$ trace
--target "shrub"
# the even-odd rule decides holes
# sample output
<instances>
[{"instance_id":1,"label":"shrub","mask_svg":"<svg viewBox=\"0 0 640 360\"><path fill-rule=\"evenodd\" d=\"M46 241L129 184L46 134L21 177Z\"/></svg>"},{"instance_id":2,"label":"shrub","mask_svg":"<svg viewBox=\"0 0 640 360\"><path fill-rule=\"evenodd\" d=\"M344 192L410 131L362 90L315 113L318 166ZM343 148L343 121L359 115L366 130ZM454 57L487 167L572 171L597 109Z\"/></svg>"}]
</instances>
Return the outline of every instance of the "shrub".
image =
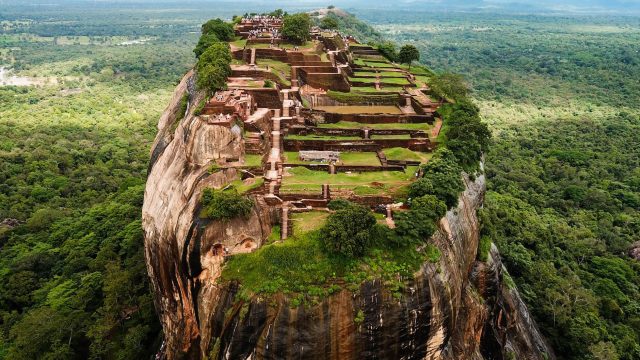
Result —
<instances>
[{"instance_id":1,"label":"shrub","mask_svg":"<svg viewBox=\"0 0 640 360\"><path fill-rule=\"evenodd\" d=\"M336 199L330 201L327 206L330 210L340 210L344 209L348 207L354 206L355 205L351 202L347 200L343 199Z\"/></svg>"},{"instance_id":2,"label":"shrub","mask_svg":"<svg viewBox=\"0 0 640 360\"><path fill-rule=\"evenodd\" d=\"M274 85L273 81L272 81L268 79L264 81L264 88L273 88L274 86Z\"/></svg>"},{"instance_id":3,"label":"shrub","mask_svg":"<svg viewBox=\"0 0 640 360\"><path fill-rule=\"evenodd\" d=\"M485 262L487 261L489 252L491 248L492 241L491 240L488 236L482 236L479 242L478 247L478 252L477 257L479 261Z\"/></svg>"},{"instance_id":4,"label":"shrub","mask_svg":"<svg viewBox=\"0 0 640 360\"><path fill-rule=\"evenodd\" d=\"M381 43L376 46L379 52L386 58L391 61L396 61L398 55L396 49L395 43L394 43L390 41L386 41L382 43Z\"/></svg>"},{"instance_id":5,"label":"shrub","mask_svg":"<svg viewBox=\"0 0 640 360\"><path fill-rule=\"evenodd\" d=\"M446 204L433 195L425 195L414 200L410 210L396 214L395 219L396 226L395 231L397 236L393 239L398 246L404 246L412 244L416 244L424 241L434 233L436 229L436 221L440 219L446 212Z\"/></svg>"},{"instance_id":6,"label":"shrub","mask_svg":"<svg viewBox=\"0 0 640 360\"><path fill-rule=\"evenodd\" d=\"M428 183L430 183L433 189L430 193L446 203L448 208L457 205L459 193L464 189L464 184L461 177L462 170L458 164L455 157L452 152L445 149L440 149L432 159L431 161L423 166L424 174L422 179L426 179L410 189L414 189L414 196L423 195L422 191L428 190Z\"/></svg>"},{"instance_id":7,"label":"shrub","mask_svg":"<svg viewBox=\"0 0 640 360\"><path fill-rule=\"evenodd\" d=\"M202 202L202 215L207 218L215 220L229 220L240 216L247 217L251 212L253 205L253 201L250 199L240 195L235 188L224 190L217 190L208 188L203 191Z\"/></svg>"}]
</instances>

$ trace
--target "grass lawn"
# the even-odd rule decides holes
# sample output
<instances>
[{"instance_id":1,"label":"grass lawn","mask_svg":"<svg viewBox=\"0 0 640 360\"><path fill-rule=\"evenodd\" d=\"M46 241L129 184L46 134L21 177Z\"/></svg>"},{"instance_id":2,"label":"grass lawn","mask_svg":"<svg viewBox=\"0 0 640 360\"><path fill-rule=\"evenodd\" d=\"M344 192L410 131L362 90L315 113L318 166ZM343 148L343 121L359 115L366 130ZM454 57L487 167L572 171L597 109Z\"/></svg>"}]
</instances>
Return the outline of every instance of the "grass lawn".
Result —
<instances>
[{"instance_id":1,"label":"grass lawn","mask_svg":"<svg viewBox=\"0 0 640 360\"><path fill-rule=\"evenodd\" d=\"M231 45L236 47L243 48L246 46L247 40L248 39L244 39L240 38L236 40L229 43Z\"/></svg>"},{"instance_id":2,"label":"grass lawn","mask_svg":"<svg viewBox=\"0 0 640 360\"><path fill-rule=\"evenodd\" d=\"M244 166L253 167L260 167L262 164L262 155L254 154L245 154L245 159Z\"/></svg>"},{"instance_id":3,"label":"grass lawn","mask_svg":"<svg viewBox=\"0 0 640 360\"><path fill-rule=\"evenodd\" d=\"M381 165L377 156L375 152L340 152L340 158L339 165L349 165L372 166L379 166Z\"/></svg>"},{"instance_id":4,"label":"grass lawn","mask_svg":"<svg viewBox=\"0 0 640 360\"><path fill-rule=\"evenodd\" d=\"M326 123L318 124L318 127L324 128L345 129L360 129L366 127L373 129L387 130L390 129L413 130L429 130L430 125L426 123L391 123L369 124L353 122L342 121L335 123Z\"/></svg>"},{"instance_id":5,"label":"grass lawn","mask_svg":"<svg viewBox=\"0 0 640 360\"><path fill-rule=\"evenodd\" d=\"M390 63L384 62L364 61L364 66L366 66L376 68L396 68L396 65Z\"/></svg>"},{"instance_id":6,"label":"grass lawn","mask_svg":"<svg viewBox=\"0 0 640 360\"><path fill-rule=\"evenodd\" d=\"M349 79L352 83L353 82L374 83L378 80L374 77L349 77Z\"/></svg>"},{"instance_id":7,"label":"grass lawn","mask_svg":"<svg viewBox=\"0 0 640 360\"><path fill-rule=\"evenodd\" d=\"M380 81L382 83L392 84L403 85L407 85L411 83L405 78L395 77L383 77L385 78L381 78Z\"/></svg>"},{"instance_id":8,"label":"grass lawn","mask_svg":"<svg viewBox=\"0 0 640 360\"><path fill-rule=\"evenodd\" d=\"M370 94L379 93L383 94L391 92L402 92L405 90L401 87L381 85L379 90L372 86L371 87L355 86L351 87L351 93L356 95L361 94Z\"/></svg>"},{"instance_id":9,"label":"grass lawn","mask_svg":"<svg viewBox=\"0 0 640 360\"><path fill-rule=\"evenodd\" d=\"M392 135L375 135L371 136L371 139L409 139L412 137L408 134L394 134Z\"/></svg>"},{"instance_id":10,"label":"grass lawn","mask_svg":"<svg viewBox=\"0 0 640 360\"><path fill-rule=\"evenodd\" d=\"M388 160L396 160L419 161L425 163L429 161L433 155L433 153L417 152L405 148L397 147L395 148L384 149L383 151L386 156Z\"/></svg>"},{"instance_id":11,"label":"grass lawn","mask_svg":"<svg viewBox=\"0 0 640 360\"><path fill-rule=\"evenodd\" d=\"M377 184L404 185L413 181L415 172L418 167L408 167L405 172L399 171L382 171L359 173L344 173L332 174L322 171L311 170L301 167L295 167L297 168L287 169L286 174L282 180L283 186L292 185L320 185L325 184L341 186L340 185L352 186Z\"/></svg>"},{"instance_id":12,"label":"grass lawn","mask_svg":"<svg viewBox=\"0 0 640 360\"><path fill-rule=\"evenodd\" d=\"M289 78L291 75L291 67L289 64L282 62L270 59L260 59L256 61L256 62L259 67L266 68L268 65L271 72L277 76L284 85L290 86L290 82Z\"/></svg>"},{"instance_id":13,"label":"grass lawn","mask_svg":"<svg viewBox=\"0 0 640 360\"><path fill-rule=\"evenodd\" d=\"M294 234L301 233L306 233L310 231L315 230L323 226L326 220L329 215L329 213L325 211L308 211L310 212L290 213L290 219L293 223L294 230Z\"/></svg>"},{"instance_id":14,"label":"grass lawn","mask_svg":"<svg viewBox=\"0 0 640 360\"><path fill-rule=\"evenodd\" d=\"M346 140L362 140L362 137L352 136L338 136L320 135L316 135L310 134L312 135L287 135L284 139L293 140L341 140L339 141Z\"/></svg>"},{"instance_id":15,"label":"grass lawn","mask_svg":"<svg viewBox=\"0 0 640 360\"><path fill-rule=\"evenodd\" d=\"M251 190L261 187L264 183L264 177L258 177L254 178L249 178L244 180L235 180L229 184L235 187L239 194L243 194Z\"/></svg>"},{"instance_id":16,"label":"grass lawn","mask_svg":"<svg viewBox=\"0 0 640 360\"><path fill-rule=\"evenodd\" d=\"M318 106L313 109L325 111L329 113L348 114L402 114L401 110L397 106L389 105L358 106L354 105L355 106Z\"/></svg>"}]
</instances>

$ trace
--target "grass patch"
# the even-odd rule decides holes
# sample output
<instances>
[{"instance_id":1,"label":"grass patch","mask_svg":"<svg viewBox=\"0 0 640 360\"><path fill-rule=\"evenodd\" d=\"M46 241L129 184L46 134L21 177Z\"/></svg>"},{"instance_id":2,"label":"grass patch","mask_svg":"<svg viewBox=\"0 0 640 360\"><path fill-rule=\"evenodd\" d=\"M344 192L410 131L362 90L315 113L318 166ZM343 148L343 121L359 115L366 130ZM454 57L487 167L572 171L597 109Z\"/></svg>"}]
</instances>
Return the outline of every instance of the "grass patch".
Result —
<instances>
[{"instance_id":1,"label":"grass patch","mask_svg":"<svg viewBox=\"0 0 640 360\"><path fill-rule=\"evenodd\" d=\"M239 194L243 194L247 192L258 188L264 185L264 177L257 177L255 178L251 178L243 180L235 180L229 184L235 188Z\"/></svg>"},{"instance_id":2,"label":"grass patch","mask_svg":"<svg viewBox=\"0 0 640 360\"><path fill-rule=\"evenodd\" d=\"M398 101L398 96L395 94L382 94L378 95L370 94L372 95L354 92L341 92L329 90L327 92L327 96L333 99L342 103L351 104L365 104L369 103L382 104L396 104Z\"/></svg>"},{"instance_id":3,"label":"grass patch","mask_svg":"<svg viewBox=\"0 0 640 360\"><path fill-rule=\"evenodd\" d=\"M362 138L357 136L343 136L321 135L314 135L316 134L302 135L293 134L291 135L287 135L284 139L293 140L349 140L362 140Z\"/></svg>"},{"instance_id":4,"label":"grass patch","mask_svg":"<svg viewBox=\"0 0 640 360\"><path fill-rule=\"evenodd\" d=\"M409 166L404 172L400 171L388 171L353 173L346 173L328 174L328 172L312 170L302 167L297 167L288 169L283 181L280 191L291 193L319 193L321 190L321 184L329 184L333 190L348 190L353 191L358 195L387 195L391 196L395 199L401 199L406 197L407 187L415 178L416 166Z\"/></svg>"},{"instance_id":5,"label":"grass patch","mask_svg":"<svg viewBox=\"0 0 640 360\"><path fill-rule=\"evenodd\" d=\"M358 165L379 166L380 164L379 160L375 152L341 152L338 164L351 165Z\"/></svg>"},{"instance_id":6,"label":"grass patch","mask_svg":"<svg viewBox=\"0 0 640 360\"><path fill-rule=\"evenodd\" d=\"M411 83L405 78L395 77L383 77L385 78L381 78L380 81L382 83L400 85L407 85Z\"/></svg>"},{"instance_id":7,"label":"grass patch","mask_svg":"<svg viewBox=\"0 0 640 360\"><path fill-rule=\"evenodd\" d=\"M259 66L266 69L268 65L270 72L277 76L282 85L290 86L291 83L289 79L291 75L291 67L289 64L279 61L271 59L260 59L255 61Z\"/></svg>"},{"instance_id":8,"label":"grass patch","mask_svg":"<svg viewBox=\"0 0 640 360\"><path fill-rule=\"evenodd\" d=\"M366 127L373 129L386 130L392 129L407 130L427 130L431 127L426 123L391 123L369 124L353 122L341 121L336 123L326 123L318 124L318 127L324 128L341 129L360 129Z\"/></svg>"},{"instance_id":9,"label":"grass patch","mask_svg":"<svg viewBox=\"0 0 640 360\"><path fill-rule=\"evenodd\" d=\"M243 48L246 46L247 40L248 39L244 39L240 38L230 42L229 43L229 44L236 47Z\"/></svg>"},{"instance_id":10,"label":"grass patch","mask_svg":"<svg viewBox=\"0 0 640 360\"><path fill-rule=\"evenodd\" d=\"M318 106L313 109L324 111L328 113L349 114L402 114L401 110L395 105L371 105L373 106L365 105L360 106L353 105L349 106Z\"/></svg>"},{"instance_id":11,"label":"grass patch","mask_svg":"<svg viewBox=\"0 0 640 360\"><path fill-rule=\"evenodd\" d=\"M319 229L314 231L295 233L286 241L266 245L251 253L234 255L227 261L219 281L239 281L241 285L239 297L245 300L256 294L274 294L280 292L291 295L293 307L308 301L315 301L345 288L356 292L363 282L369 280L380 279L385 287L399 299L407 282L425 261L432 261L439 256L439 251L432 245L427 245L420 253L414 246L395 248L383 243L371 249L361 258L354 259L330 254L324 250ZM316 221L322 217L318 214L307 214Z\"/></svg>"},{"instance_id":12,"label":"grass patch","mask_svg":"<svg viewBox=\"0 0 640 360\"><path fill-rule=\"evenodd\" d=\"M397 147L395 148L384 149L383 151L388 160L396 160L419 161L425 163L429 161L433 155L433 153L428 153L413 151L405 148Z\"/></svg>"},{"instance_id":13,"label":"grass patch","mask_svg":"<svg viewBox=\"0 0 640 360\"><path fill-rule=\"evenodd\" d=\"M262 160L263 156L258 154L245 154L245 157L244 166L251 167L261 167L262 165Z\"/></svg>"},{"instance_id":14,"label":"grass patch","mask_svg":"<svg viewBox=\"0 0 640 360\"><path fill-rule=\"evenodd\" d=\"M294 234L301 233L301 234L309 232L317 229L324 225L325 222L330 213L325 211L307 211L309 212L290 213L290 219L293 223L294 230Z\"/></svg>"},{"instance_id":15,"label":"grass patch","mask_svg":"<svg viewBox=\"0 0 640 360\"><path fill-rule=\"evenodd\" d=\"M376 135L370 137L373 139L411 139L411 136L408 134L393 134L391 135Z\"/></svg>"},{"instance_id":16,"label":"grass patch","mask_svg":"<svg viewBox=\"0 0 640 360\"><path fill-rule=\"evenodd\" d=\"M372 83L374 83L378 80L376 78L364 77L349 77L349 80L352 82Z\"/></svg>"}]
</instances>

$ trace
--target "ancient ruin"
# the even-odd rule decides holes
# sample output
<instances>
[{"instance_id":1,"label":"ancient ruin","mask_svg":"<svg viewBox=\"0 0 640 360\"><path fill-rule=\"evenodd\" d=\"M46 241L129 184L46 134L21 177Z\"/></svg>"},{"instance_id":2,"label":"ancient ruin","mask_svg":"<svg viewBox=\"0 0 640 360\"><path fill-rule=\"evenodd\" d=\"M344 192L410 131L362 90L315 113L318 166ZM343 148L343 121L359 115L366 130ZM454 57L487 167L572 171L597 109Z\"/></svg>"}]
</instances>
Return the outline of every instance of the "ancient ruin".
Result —
<instances>
[{"instance_id":1,"label":"ancient ruin","mask_svg":"<svg viewBox=\"0 0 640 360\"><path fill-rule=\"evenodd\" d=\"M404 186L415 177L418 165L427 161L435 146L441 123L434 113L441 103L430 98L428 85L405 67L389 62L375 48L357 43L356 39L341 33L313 28L310 41L300 47L287 43L281 36L282 18L266 17L244 18L235 28L238 39L230 44L234 60L227 90L217 92L206 104L200 116L222 126L241 125L244 153L238 158L219 158L216 167L232 167L242 170L243 181L262 185L252 187L250 192L278 210L281 215L282 240L292 233L287 214L325 208L330 200L340 198L373 207L391 205L394 201L391 190ZM295 173L298 167L331 174L348 173L354 177L363 172L394 172L393 180L363 192L370 182L365 181L359 186L341 186L340 181L320 183L306 181ZM390 148L393 156L386 153Z\"/></svg>"}]
</instances>

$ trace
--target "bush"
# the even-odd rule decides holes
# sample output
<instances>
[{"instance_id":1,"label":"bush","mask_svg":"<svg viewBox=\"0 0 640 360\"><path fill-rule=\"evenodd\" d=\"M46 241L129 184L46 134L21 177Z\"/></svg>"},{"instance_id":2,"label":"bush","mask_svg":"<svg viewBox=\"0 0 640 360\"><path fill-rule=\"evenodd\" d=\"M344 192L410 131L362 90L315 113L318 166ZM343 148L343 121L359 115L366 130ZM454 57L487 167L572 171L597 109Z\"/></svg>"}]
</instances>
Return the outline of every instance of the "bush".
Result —
<instances>
[{"instance_id":1,"label":"bush","mask_svg":"<svg viewBox=\"0 0 640 360\"><path fill-rule=\"evenodd\" d=\"M253 205L253 201L250 199L240 195L235 188L224 190L217 190L208 188L203 191L202 202L202 216L214 220L229 220L240 216L244 217L248 217L251 212Z\"/></svg>"},{"instance_id":2,"label":"bush","mask_svg":"<svg viewBox=\"0 0 640 360\"><path fill-rule=\"evenodd\" d=\"M398 55L396 49L395 43L394 43L390 41L386 41L382 43L381 43L376 46L379 52L386 58L391 61L396 61Z\"/></svg>"},{"instance_id":3,"label":"bush","mask_svg":"<svg viewBox=\"0 0 640 360\"><path fill-rule=\"evenodd\" d=\"M330 210L341 210L350 207L355 205L351 202L347 200L343 199L336 199L330 201L327 206Z\"/></svg>"},{"instance_id":4,"label":"bush","mask_svg":"<svg viewBox=\"0 0 640 360\"><path fill-rule=\"evenodd\" d=\"M428 164L423 166L424 173L423 180L414 186L410 187L410 194L413 189L413 196L417 196L424 195L429 188L429 183L432 188L430 194L434 195L439 199L445 202L448 208L457 205L459 193L464 190L464 185L461 175L462 170L458 164L455 157L452 152L445 149L440 149Z\"/></svg>"},{"instance_id":5,"label":"bush","mask_svg":"<svg viewBox=\"0 0 640 360\"><path fill-rule=\"evenodd\" d=\"M272 81L268 79L264 81L264 88L273 88L274 86L274 85L273 81Z\"/></svg>"},{"instance_id":6,"label":"bush","mask_svg":"<svg viewBox=\"0 0 640 360\"><path fill-rule=\"evenodd\" d=\"M358 205L351 205L343 208L330 215L327 220L321 231L324 248L333 253L349 257L358 257L364 255L365 251L372 241L372 230L376 224L376 219L369 209Z\"/></svg>"},{"instance_id":7,"label":"bush","mask_svg":"<svg viewBox=\"0 0 640 360\"><path fill-rule=\"evenodd\" d=\"M479 242L478 247L478 252L477 257L479 261L486 262L488 259L488 255L491 248L492 241L491 240L488 236L482 236Z\"/></svg>"},{"instance_id":8,"label":"bush","mask_svg":"<svg viewBox=\"0 0 640 360\"><path fill-rule=\"evenodd\" d=\"M436 223L446 212L447 208L444 202L432 195L425 195L413 200L410 211L397 213L394 219L396 226L395 231L397 236L393 238L397 246L406 246L412 244L416 244L427 240L436 230Z\"/></svg>"}]
</instances>

